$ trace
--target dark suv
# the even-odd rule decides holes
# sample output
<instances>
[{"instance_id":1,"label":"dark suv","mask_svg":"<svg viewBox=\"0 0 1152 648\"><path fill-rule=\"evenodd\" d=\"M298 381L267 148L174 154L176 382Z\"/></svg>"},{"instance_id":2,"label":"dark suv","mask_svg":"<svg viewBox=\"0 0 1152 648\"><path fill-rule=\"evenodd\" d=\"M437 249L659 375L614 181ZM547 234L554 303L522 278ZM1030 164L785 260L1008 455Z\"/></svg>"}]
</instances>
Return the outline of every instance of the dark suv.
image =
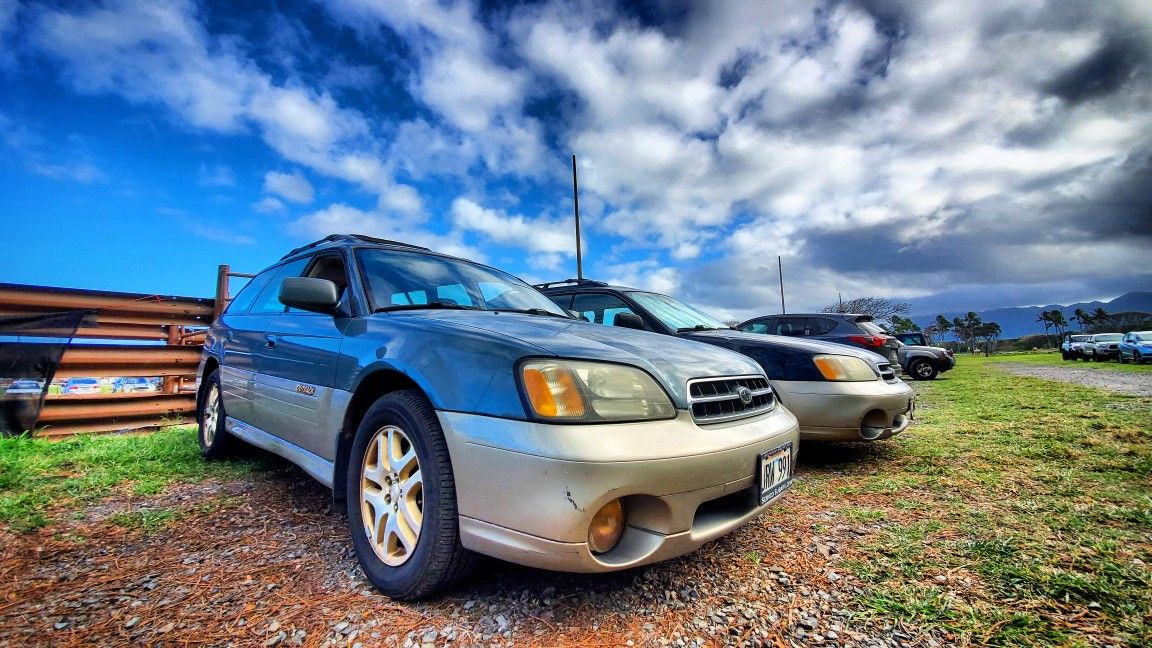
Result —
<instances>
[{"instance_id":1,"label":"dark suv","mask_svg":"<svg viewBox=\"0 0 1152 648\"><path fill-rule=\"evenodd\" d=\"M900 365L898 355L899 342L873 321L872 315L829 313L810 314L787 314L758 317L739 324L736 328L743 331L798 337L810 337L832 342L854 345L877 353L896 366Z\"/></svg>"}]
</instances>

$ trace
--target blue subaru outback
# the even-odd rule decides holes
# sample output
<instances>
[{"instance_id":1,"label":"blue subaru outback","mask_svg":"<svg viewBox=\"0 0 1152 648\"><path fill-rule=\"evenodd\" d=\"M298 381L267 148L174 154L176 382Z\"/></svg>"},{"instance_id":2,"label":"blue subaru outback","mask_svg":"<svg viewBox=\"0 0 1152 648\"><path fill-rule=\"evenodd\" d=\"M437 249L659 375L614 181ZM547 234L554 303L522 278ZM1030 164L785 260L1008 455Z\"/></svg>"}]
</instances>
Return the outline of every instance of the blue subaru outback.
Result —
<instances>
[{"instance_id":1,"label":"blue subaru outback","mask_svg":"<svg viewBox=\"0 0 1152 648\"><path fill-rule=\"evenodd\" d=\"M223 456L241 440L287 458L333 490L336 499L345 503L354 550L368 578L379 590L399 600L430 596L464 574L474 553L553 570L603 573L684 555L758 516L789 486L797 448L797 420L777 401L761 368L749 358L714 346L644 332L593 325L572 316L526 283L498 270L410 245L357 235L335 235L294 250L256 276L232 301L210 330L199 370L198 415L202 455L210 459Z\"/></svg>"}]
</instances>

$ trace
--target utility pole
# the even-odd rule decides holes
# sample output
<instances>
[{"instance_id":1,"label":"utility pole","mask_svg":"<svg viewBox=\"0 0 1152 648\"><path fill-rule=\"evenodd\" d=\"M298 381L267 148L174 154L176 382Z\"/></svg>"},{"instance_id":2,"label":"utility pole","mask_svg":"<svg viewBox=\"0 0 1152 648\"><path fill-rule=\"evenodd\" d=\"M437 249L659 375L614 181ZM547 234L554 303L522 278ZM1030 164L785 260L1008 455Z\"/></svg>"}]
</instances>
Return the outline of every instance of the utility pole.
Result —
<instances>
[{"instance_id":1,"label":"utility pole","mask_svg":"<svg viewBox=\"0 0 1152 648\"><path fill-rule=\"evenodd\" d=\"M576 157L573 153L572 158L572 172L573 190L576 242L577 276L578 280L583 278L582 269L581 232L578 193L577 169L576 164Z\"/></svg>"},{"instance_id":2,"label":"utility pole","mask_svg":"<svg viewBox=\"0 0 1152 648\"><path fill-rule=\"evenodd\" d=\"M782 256L778 255L778 269L780 285L781 311L782 314L786 314L784 292L784 286L782 272L782 262L781 257Z\"/></svg>"}]
</instances>

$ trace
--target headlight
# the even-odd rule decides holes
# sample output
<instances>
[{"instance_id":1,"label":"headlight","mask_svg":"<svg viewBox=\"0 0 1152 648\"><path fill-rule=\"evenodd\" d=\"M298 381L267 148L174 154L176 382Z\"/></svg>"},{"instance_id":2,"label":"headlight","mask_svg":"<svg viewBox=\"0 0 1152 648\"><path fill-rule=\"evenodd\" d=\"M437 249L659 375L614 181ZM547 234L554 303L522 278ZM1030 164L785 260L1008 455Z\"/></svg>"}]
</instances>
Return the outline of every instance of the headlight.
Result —
<instances>
[{"instance_id":1,"label":"headlight","mask_svg":"<svg viewBox=\"0 0 1152 648\"><path fill-rule=\"evenodd\" d=\"M816 366L825 379L831 381L872 381L878 378L876 372L863 360L854 356L832 355L817 355L812 359Z\"/></svg>"},{"instance_id":2,"label":"headlight","mask_svg":"<svg viewBox=\"0 0 1152 648\"><path fill-rule=\"evenodd\" d=\"M568 360L534 359L520 364L521 385L532 412L537 418L575 422L597 422L669 419L675 417L675 409L663 389L647 374L637 368L607 363Z\"/></svg>"}]
</instances>

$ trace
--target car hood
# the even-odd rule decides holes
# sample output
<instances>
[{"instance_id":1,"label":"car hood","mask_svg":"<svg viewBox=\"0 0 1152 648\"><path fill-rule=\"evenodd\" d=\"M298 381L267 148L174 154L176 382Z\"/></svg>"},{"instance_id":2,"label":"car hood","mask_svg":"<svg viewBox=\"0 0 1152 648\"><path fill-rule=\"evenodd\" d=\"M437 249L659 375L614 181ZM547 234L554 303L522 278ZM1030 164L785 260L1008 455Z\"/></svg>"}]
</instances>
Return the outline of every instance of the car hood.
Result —
<instances>
[{"instance_id":1,"label":"car hood","mask_svg":"<svg viewBox=\"0 0 1152 648\"><path fill-rule=\"evenodd\" d=\"M387 317L421 318L453 327L466 327L505 339L514 338L524 345L524 356L545 356L604 361L637 366L655 377L670 393L679 408L687 407L687 381L696 378L745 375L763 375L763 370L750 358L729 350L665 335L591 323L581 320L491 311L413 311L383 315Z\"/></svg>"},{"instance_id":2,"label":"car hood","mask_svg":"<svg viewBox=\"0 0 1152 648\"><path fill-rule=\"evenodd\" d=\"M757 345L786 349L796 352L805 352L813 356L820 354L848 355L862 359L879 372L880 355L853 346L826 341L766 334L745 332L736 330L720 329L718 330L690 331L683 334L688 338L702 341L721 340L738 343L742 346Z\"/></svg>"},{"instance_id":3,"label":"car hood","mask_svg":"<svg viewBox=\"0 0 1152 648\"><path fill-rule=\"evenodd\" d=\"M902 355L912 352L923 353L927 353L937 357L943 357L947 355L946 349L935 347L916 345L902 345L899 350L901 351Z\"/></svg>"}]
</instances>

